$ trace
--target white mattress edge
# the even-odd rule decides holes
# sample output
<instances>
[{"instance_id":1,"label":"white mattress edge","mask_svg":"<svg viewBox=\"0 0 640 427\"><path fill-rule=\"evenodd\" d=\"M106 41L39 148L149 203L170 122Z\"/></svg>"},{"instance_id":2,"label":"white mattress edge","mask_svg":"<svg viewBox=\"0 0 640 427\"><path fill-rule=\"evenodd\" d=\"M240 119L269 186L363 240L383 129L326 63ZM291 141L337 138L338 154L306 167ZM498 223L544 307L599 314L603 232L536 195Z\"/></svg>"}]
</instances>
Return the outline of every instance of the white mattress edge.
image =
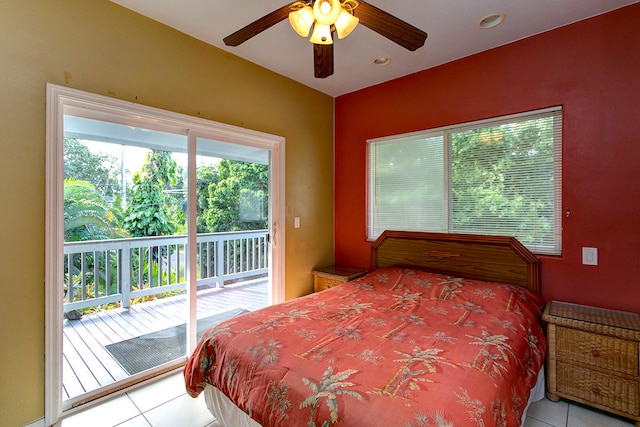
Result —
<instances>
[{"instance_id":1,"label":"white mattress edge","mask_svg":"<svg viewBox=\"0 0 640 427\"><path fill-rule=\"evenodd\" d=\"M216 388L207 383L204 393L206 405L210 411L223 427L262 427L258 423L234 405L232 401ZM542 367L538 374L536 383L531 390L527 404L521 418L521 425L524 425L528 410L531 404L537 401L542 400L545 396L545 376L544 367Z\"/></svg>"}]
</instances>

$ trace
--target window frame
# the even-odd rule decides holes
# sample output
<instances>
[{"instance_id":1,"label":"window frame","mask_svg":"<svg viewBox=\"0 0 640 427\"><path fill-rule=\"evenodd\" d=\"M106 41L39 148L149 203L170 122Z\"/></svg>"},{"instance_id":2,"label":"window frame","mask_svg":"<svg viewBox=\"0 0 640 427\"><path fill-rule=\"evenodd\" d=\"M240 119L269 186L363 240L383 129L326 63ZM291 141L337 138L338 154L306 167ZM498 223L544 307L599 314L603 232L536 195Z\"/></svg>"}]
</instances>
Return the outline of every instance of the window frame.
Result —
<instances>
[{"instance_id":1,"label":"window frame","mask_svg":"<svg viewBox=\"0 0 640 427\"><path fill-rule=\"evenodd\" d=\"M494 127L502 125L529 121L546 117L553 117L553 145L552 149L553 165L553 245L525 245L536 254L555 255L562 255L562 143L563 109L561 105L552 107L451 125L390 136L368 139L366 150L366 192L367 196L365 234L367 241L374 241L382 231L376 229L374 222L374 206L377 189L375 179L376 161L375 148L385 144L392 144L409 141L424 140L432 138L441 137L443 146L443 201L444 224L442 229L428 228L417 230L413 229L405 231L420 231L450 233L460 233L453 230L451 206L452 179L450 175L452 134L467 131ZM476 234L486 234L488 231L478 229ZM403 230L402 227L396 227L397 230ZM475 231L468 232L476 235ZM493 232L489 234L501 234Z\"/></svg>"}]
</instances>

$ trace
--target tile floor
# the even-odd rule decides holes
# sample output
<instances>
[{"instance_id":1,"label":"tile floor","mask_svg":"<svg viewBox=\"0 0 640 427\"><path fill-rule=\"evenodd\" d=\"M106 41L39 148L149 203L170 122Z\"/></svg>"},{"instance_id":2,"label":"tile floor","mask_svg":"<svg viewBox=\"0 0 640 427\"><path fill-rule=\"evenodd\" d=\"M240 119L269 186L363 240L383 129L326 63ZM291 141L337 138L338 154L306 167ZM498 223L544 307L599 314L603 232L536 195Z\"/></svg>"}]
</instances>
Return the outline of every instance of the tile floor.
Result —
<instances>
[{"instance_id":1,"label":"tile floor","mask_svg":"<svg viewBox=\"0 0 640 427\"><path fill-rule=\"evenodd\" d=\"M524 427L634 427L634 423L630 420L611 415L611 414L593 409L589 407L562 400L556 403L544 399L532 404L528 411Z\"/></svg>"},{"instance_id":2,"label":"tile floor","mask_svg":"<svg viewBox=\"0 0 640 427\"><path fill-rule=\"evenodd\" d=\"M184 383L181 371L139 388L132 390L73 414L62 420L57 426L62 427L193 427L221 427L207 409L202 395L197 399L189 398L184 389ZM556 404L545 399L535 403L530 407L524 427L634 427L633 422L562 400Z\"/></svg>"},{"instance_id":3,"label":"tile floor","mask_svg":"<svg viewBox=\"0 0 640 427\"><path fill-rule=\"evenodd\" d=\"M186 394L182 372L179 371L162 379L151 382L147 385L120 394L113 398L91 406L84 410L78 411L60 421L56 427L164 427L220 427L207 408L202 393L196 400Z\"/></svg>"}]
</instances>

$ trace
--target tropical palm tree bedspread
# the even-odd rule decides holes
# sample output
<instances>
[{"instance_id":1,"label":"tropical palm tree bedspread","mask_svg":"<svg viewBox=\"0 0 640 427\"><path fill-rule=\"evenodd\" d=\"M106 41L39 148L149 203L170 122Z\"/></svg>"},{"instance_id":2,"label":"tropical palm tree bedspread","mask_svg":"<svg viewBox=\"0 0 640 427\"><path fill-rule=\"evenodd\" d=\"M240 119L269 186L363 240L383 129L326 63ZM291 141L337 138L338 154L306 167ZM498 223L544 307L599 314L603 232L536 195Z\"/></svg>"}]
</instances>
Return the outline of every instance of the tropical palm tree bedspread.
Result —
<instances>
[{"instance_id":1,"label":"tropical palm tree bedspread","mask_svg":"<svg viewBox=\"0 0 640 427\"><path fill-rule=\"evenodd\" d=\"M456 278L413 270L385 268L331 289L233 318L208 330L184 369L188 393L195 398L208 383L218 388L241 409L263 426L518 426L528 398L544 360L546 344L540 323L542 300L522 287Z\"/></svg>"}]
</instances>

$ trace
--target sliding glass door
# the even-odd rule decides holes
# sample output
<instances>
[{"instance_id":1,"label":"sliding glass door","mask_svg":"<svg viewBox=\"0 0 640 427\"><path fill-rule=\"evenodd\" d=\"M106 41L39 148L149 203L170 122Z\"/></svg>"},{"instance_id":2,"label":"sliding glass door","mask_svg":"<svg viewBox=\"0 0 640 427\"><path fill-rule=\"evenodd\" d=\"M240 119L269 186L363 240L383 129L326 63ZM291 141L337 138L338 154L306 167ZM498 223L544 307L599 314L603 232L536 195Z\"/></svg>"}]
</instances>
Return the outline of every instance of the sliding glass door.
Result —
<instances>
[{"instance_id":1,"label":"sliding glass door","mask_svg":"<svg viewBox=\"0 0 640 427\"><path fill-rule=\"evenodd\" d=\"M222 320L279 301L282 294L281 280L284 250L274 251L271 238L284 214L283 206L275 206L273 200L282 200L283 139L267 135L50 85L48 89L47 207L47 314L46 401L45 422L53 424L64 410L181 365L204 330Z\"/></svg>"}]
</instances>

